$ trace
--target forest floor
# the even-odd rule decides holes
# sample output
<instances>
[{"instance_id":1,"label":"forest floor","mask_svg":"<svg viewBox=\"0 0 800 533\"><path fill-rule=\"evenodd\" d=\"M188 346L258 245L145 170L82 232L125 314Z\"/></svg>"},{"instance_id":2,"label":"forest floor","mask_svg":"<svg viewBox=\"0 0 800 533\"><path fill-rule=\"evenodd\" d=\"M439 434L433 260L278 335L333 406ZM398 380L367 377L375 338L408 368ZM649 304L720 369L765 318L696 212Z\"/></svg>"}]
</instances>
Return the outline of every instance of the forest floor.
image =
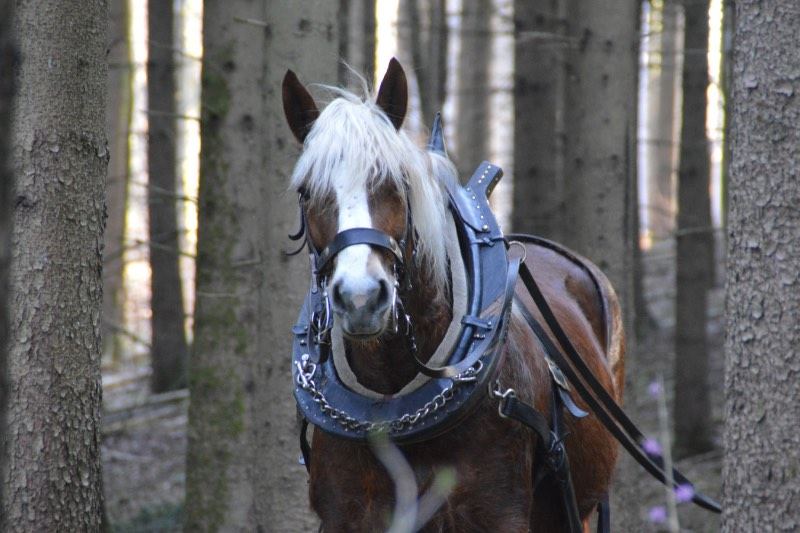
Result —
<instances>
[{"instance_id":1,"label":"forest floor","mask_svg":"<svg viewBox=\"0 0 800 533\"><path fill-rule=\"evenodd\" d=\"M186 391L153 396L148 394L148 373L144 369L131 368L104 375L104 408L102 449L107 513L114 532L164 532L181 530L185 481L186 426L188 401ZM666 242L653 247L644 257L646 302L653 321L651 331L639 346L637 367L647 374L645 383L663 377L668 402L672 394L671 358L674 324L674 249ZM712 395L714 432L717 450L680 461L676 465L707 494L719 498L721 493L721 438L723 403L723 276L717 275L718 281L709 298L709 332L711 364L709 383ZM703 532L719 531L719 522L716 516L688 504L681 504L679 508L681 530ZM652 507L664 504L664 490L654 479L642 483L641 513L646 517ZM654 420L636 420L646 434L657 434L658 422ZM660 531L663 526L654 523L650 531ZM718 261L718 274L722 272L722 263ZM655 400L651 412L656 412Z\"/></svg>"}]
</instances>

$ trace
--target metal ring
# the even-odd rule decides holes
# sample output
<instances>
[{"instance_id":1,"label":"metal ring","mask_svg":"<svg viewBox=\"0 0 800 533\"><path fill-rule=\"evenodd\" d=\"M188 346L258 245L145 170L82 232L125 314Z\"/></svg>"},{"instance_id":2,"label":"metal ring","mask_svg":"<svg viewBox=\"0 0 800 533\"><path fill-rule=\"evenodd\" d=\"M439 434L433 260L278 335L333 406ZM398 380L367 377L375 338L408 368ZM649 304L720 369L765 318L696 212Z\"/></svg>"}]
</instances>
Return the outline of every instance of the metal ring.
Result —
<instances>
[{"instance_id":1,"label":"metal ring","mask_svg":"<svg viewBox=\"0 0 800 533\"><path fill-rule=\"evenodd\" d=\"M521 263L524 263L526 259L527 253L527 249L523 243L519 241L514 240L508 242L508 250L510 251L512 246L514 245L518 245L521 249L522 250L522 254Z\"/></svg>"}]
</instances>

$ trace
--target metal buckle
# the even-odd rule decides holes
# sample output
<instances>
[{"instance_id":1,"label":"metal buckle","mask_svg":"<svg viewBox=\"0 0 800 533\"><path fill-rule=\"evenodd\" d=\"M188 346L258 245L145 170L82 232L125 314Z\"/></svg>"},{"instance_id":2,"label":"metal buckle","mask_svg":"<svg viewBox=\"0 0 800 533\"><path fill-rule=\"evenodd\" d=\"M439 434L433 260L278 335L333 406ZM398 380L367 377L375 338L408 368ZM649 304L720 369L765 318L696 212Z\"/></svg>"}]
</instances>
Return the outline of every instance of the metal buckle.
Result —
<instances>
[{"instance_id":1,"label":"metal buckle","mask_svg":"<svg viewBox=\"0 0 800 533\"><path fill-rule=\"evenodd\" d=\"M516 391L512 388L502 389L499 379L494 381L494 383L489 385L489 392L491 396L499 400L498 405L498 413L501 418L509 418L503 413L502 408L503 404L506 399L516 397Z\"/></svg>"},{"instance_id":2,"label":"metal buckle","mask_svg":"<svg viewBox=\"0 0 800 533\"><path fill-rule=\"evenodd\" d=\"M553 378L557 385L566 391L569 391L569 385L562 371L561 370L550 357L545 356L545 359L549 368L550 373L552 374Z\"/></svg>"},{"instance_id":3,"label":"metal buckle","mask_svg":"<svg viewBox=\"0 0 800 533\"><path fill-rule=\"evenodd\" d=\"M509 241L508 244L508 251L510 252L512 246L517 245L522 251L521 263L524 263L526 259L527 255L527 249L524 245L524 244L519 241L513 240L515 241Z\"/></svg>"}]
</instances>

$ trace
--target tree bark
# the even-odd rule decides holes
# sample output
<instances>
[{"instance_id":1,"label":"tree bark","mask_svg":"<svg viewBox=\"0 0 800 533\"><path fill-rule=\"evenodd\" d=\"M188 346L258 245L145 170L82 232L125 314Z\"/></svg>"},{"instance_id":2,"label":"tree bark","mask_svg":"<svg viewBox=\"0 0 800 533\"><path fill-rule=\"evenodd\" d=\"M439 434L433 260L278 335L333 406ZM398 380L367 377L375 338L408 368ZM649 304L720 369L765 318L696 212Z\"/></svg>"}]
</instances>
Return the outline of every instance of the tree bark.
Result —
<instances>
[{"instance_id":1,"label":"tree bark","mask_svg":"<svg viewBox=\"0 0 800 533\"><path fill-rule=\"evenodd\" d=\"M131 59L128 31L128 12L126 0L110 0L109 5L109 50L107 58L109 65L107 84L106 134L109 141L110 158L106 188L107 217L103 253L103 306L102 323L103 355L110 355L113 361L118 362L121 358L120 336L115 333L115 327L124 322L123 303L125 299L123 282L125 221L129 176L129 132L132 115L132 92Z\"/></svg>"},{"instance_id":2,"label":"tree bark","mask_svg":"<svg viewBox=\"0 0 800 533\"><path fill-rule=\"evenodd\" d=\"M99 448L99 426L101 391L100 367L101 255L104 219L103 191L108 162L105 134L106 58L108 9L105 2L64 1L50 3L18 2L15 19L22 60L17 79L20 97L15 103L14 145L16 185L11 276L10 406L8 420L9 464L5 479L7 531L96 531L100 528L102 501Z\"/></svg>"},{"instance_id":3,"label":"tree bark","mask_svg":"<svg viewBox=\"0 0 800 533\"><path fill-rule=\"evenodd\" d=\"M0 435L6 435L6 423L8 380L8 360L7 356L9 339L9 272L11 257L11 246L13 205L12 201L14 178L11 161L12 143L12 113L15 94L15 77L12 75L0 76ZM0 72L11 73L17 68L17 48L12 33L12 24L15 2L11 0L0 0L0 13L5 14L0 19ZM0 438L0 480L5 479L6 449L6 438ZM0 482L0 511L4 509L4 483ZM0 513L0 531L5 531L4 511Z\"/></svg>"},{"instance_id":4,"label":"tree bark","mask_svg":"<svg viewBox=\"0 0 800 533\"><path fill-rule=\"evenodd\" d=\"M457 98L457 106L455 134L455 162L461 179L468 179L478 164L487 157L489 142L489 70L492 47L491 28L492 4L490 0L464 0L462 4L461 29L461 46L458 59ZM425 116L426 121L432 119Z\"/></svg>"},{"instance_id":5,"label":"tree bark","mask_svg":"<svg viewBox=\"0 0 800 533\"><path fill-rule=\"evenodd\" d=\"M298 213L294 193L287 191L288 178L299 152L283 117L280 84L288 67L309 82L335 83L337 78L337 3L320 0L261 3L216 0L206 2L204 13L204 58L202 80L202 141L194 350L190 370L189 443L187 465L186 531L311 531L316 529L308 506L306 472L298 463L297 433L289 363L291 329L307 285L307 270L301 259L283 256Z\"/></svg>"},{"instance_id":6,"label":"tree bark","mask_svg":"<svg viewBox=\"0 0 800 533\"><path fill-rule=\"evenodd\" d=\"M639 4L625 0L570 1L568 15L571 46L567 65L565 173L568 178L565 233L566 244L595 262L608 276L618 293L623 312L627 336L625 401L626 409L635 421L638 417L643 377L638 373L634 332L633 275L635 268L635 249L638 245L636 167L636 138ZM637 487L642 477L640 467L622 453L619 472L614 488L615 531L644 531L637 504Z\"/></svg>"},{"instance_id":7,"label":"tree bark","mask_svg":"<svg viewBox=\"0 0 800 533\"><path fill-rule=\"evenodd\" d=\"M512 211L512 227L516 232L534 233L559 242L563 238L565 201L564 176L564 116L566 40L565 29L565 0L550 0L539 2L517 0L514 5L515 56L514 101L516 119L514 125L514 191Z\"/></svg>"},{"instance_id":8,"label":"tree bark","mask_svg":"<svg viewBox=\"0 0 800 533\"><path fill-rule=\"evenodd\" d=\"M151 278L152 390L157 393L184 387L188 352L185 329L182 286L179 267L180 252L176 203L177 178L176 167L176 122L173 2L161 0L150 0L148 6L149 48L148 71L148 116L149 124L148 147L148 202Z\"/></svg>"},{"instance_id":9,"label":"tree bark","mask_svg":"<svg viewBox=\"0 0 800 533\"><path fill-rule=\"evenodd\" d=\"M800 12L793 2L736 1L735 53L733 68L733 121L731 129L732 156L730 172L726 298L727 335L726 340L724 494L723 531L794 531L800 521L800 433L796 430L800 414L800 351L800 239L800 182L798 178L800 135L800 101L797 96L800 52L795 43L800 30Z\"/></svg>"},{"instance_id":10,"label":"tree bark","mask_svg":"<svg viewBox=\"0 0 800 533\"><path fill-rule=\"evenodd\" d=\"M710 157L706 130L707 88L709 83L708 64L709 1L684 0L685 28L685 55L683 65L683 97L678 188L678 216L676 242L676 299L674 409L675 431L675 453L679 458L712 450L710 390L707 381L709 364L707 334L707 293L712 284L713 236L711 228L710 183Z\"/></svg>"}]
</instances>

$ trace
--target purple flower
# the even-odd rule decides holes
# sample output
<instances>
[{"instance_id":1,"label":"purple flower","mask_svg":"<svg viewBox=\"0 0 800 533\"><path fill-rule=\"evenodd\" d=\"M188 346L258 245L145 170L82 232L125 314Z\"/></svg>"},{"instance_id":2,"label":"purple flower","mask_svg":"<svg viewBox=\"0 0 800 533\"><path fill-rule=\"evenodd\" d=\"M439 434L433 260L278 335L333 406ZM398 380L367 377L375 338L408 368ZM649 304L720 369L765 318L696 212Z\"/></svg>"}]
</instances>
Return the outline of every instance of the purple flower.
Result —
<instances>
[{"instance_id":1,"label":"purple flower","mask_svg":"<svg viewBox=\"0 0 800 533\"><path fill-rule=\"evenodd\" d=\"M662 456L662 450L661 446L657 440L652 438L648 438L643 441L642 446L647 453L652 456Z\"/></svg>"},{"instance_id":2,"label":"purple flower","mask_svg":"<svg viewBox=\"0 0 800 533\"><path fill-rule=\"evenodd\" d=\"M649 521L655 523L665 523L667 516L666 508L663 506L655 506L650 508L648 515Z\"/></svg>"},{"instance_id":3,"label":"purple flower","mask_svg":"<svg viewBox=\"0 0 800 533\"><path fill-rule=\"evenodd\" d=\"M649 395L653 398L659 398L662 393L662 388L661 383L657 381L652 381L648 386L648 391Z\"/></svg>"},{"instance_id":4,"label":"purple flower","mask_svg":"<svg viewBox=\"0 0 800 533\"><path fill-rule=\"evenodd\" d=\"M694 488L689 484L682 484L675 488L675 498L678 503L683 503L691 501L695 493Z\"/></svg>"}]
</instances>

